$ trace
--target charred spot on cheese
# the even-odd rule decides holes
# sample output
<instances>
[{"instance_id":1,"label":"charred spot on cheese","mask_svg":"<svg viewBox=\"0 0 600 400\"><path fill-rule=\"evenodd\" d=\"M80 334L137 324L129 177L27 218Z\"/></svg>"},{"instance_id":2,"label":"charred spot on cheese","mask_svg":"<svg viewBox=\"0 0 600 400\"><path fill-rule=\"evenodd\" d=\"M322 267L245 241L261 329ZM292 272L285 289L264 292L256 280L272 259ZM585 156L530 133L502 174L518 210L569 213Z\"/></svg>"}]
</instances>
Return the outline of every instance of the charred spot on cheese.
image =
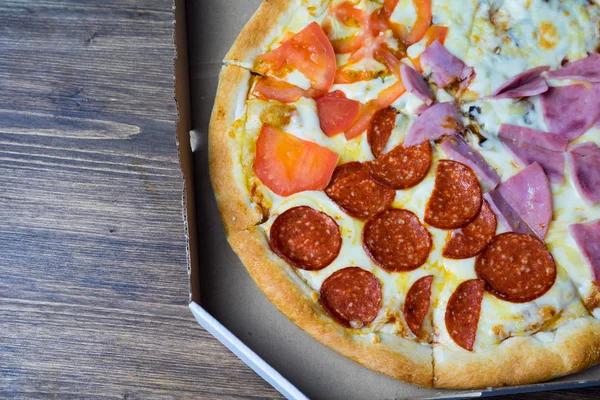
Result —
<instances>
[{"instance_id":1,"label":"charred spot on cheese","mask_svg":"<svg viewBox=\"0 0 600 400\"><path fill-rule=\"evenodd\" d=\"M505 331L503 325L496 325L491 328L491 330L495 337L501 340L505 339L508 336Z\"/></svg>"},{"instance_id":2,"label":"charred spot on cheese","mask_svg":"<svg viewBox=\"0 0 600 400\"><path fill-rule=\"evenodd\" d=\"M592 283L593 288L590 294L585 298L584 303L585 307L590 311L592 311L597 308L600 307L600 288L596 285L598 284Z\"/></svg>"},{"instance_id":3,"label":"charred spot on cheese","mask_svg":"<svg viewBox=\"0 0 600 400\"><path fill-rule=\"evenodd\" d=\"M471 120L477 120L477 117L482 114L480 113L482 112L481 107L477 106L470 106L468 111L468 115Z\"/></svg>"},{"instance_id":4,"label":"charred spot on cheese","mask_svg":"<svg viewBox=\"0 0 600 400\"><path fill-rule=\"evenodd\" d=\"M546 50L549 50L553 48L557 45L560 38L559 37L557 28L550 22L542 22L539 27L540 34L539 37L539 43L541 47Z\"/></svg>"},{"instance_id":5,"label":"charred spot on cheese","mask_svg":"<svg viewBox=\"0 0 600 400\"><path fill-rule=\"evenodd\" d=\"M252 178L249 180L253 181L250 185L250 198L252 203L256 204L259 208L261 212L261 217L257 224L258 225L265 223L269 219L270 215L270 209L272 205L266 198L260 188L261 182L256 178Z\"/></svg>"},{"instance_id":6,"label":"charred spot on cheese","mask_svg":"<svg viewBox=\"0 0 600 400\"><path fill-rule=\"evenodd\" d=\"M290 122L292 115L296 112L296 108L292 105L282 103L275 101L269 101L268 106L264 109L260 115L260 121L266 124L273 126L277 128L282 128L288 125Z\"/></svg>"},{"instance_id":7,"label":"charred spot on cheese","mask_svg":"<svg viewBox=\"0 0 600 400\"><path fill-rule=\"evenodd\" d=\"M538 315L544 319L545 320L553 318L557 315L557 311L554 307L549 305L546 305L541 307L538 311Z\"/></svg>"},{"instance_id":8,"label":"charred spot on cheese","mask_svg":"<svg viewBox=\"0 0 600 400\"><path fill-rule=\"evenodd\" d=\"M505 16L501 13L499 9L491 7L488 12L488 18L493 27L495 32L497 36L501 36L509 31L510 27L507 21Z\"/></svg>"}]
</instances>

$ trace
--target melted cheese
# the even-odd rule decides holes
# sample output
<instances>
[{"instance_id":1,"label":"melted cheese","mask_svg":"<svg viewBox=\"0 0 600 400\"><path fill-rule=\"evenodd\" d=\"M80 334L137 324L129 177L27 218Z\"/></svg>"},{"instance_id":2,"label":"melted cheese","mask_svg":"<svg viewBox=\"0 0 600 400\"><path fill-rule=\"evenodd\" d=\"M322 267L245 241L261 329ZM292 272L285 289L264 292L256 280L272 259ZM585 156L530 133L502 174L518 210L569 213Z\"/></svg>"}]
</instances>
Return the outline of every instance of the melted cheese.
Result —
<instances>
[{"instance_id":1,"label":"melted cheese","mask_svg":"<svg viewBox=\"0 0 600 400\"><path fill-rule=\"evenodd\" d=\"M598 23L600 19L600 10L596 7L590 7L588 2L583 0L565 1L523 0L481 0L479 4L473 20L468 51L462 59L467 65L474 67L477 73L470 86L471 90L483 96L490 94L509 78L535 66L547 65L554 69L559 67L564 59L575 60L585 57L587 53L595 50L598 44Z\"/></svg>"},{"instance_id":2,"label":"melted cheese","mask_svg":"<svg viewBox=\"0 0 600 400\"><path fill-rule=\"evenodd\" d=\"M238 172L246 187L254 189L252 199L270 211L268 218L260 227L267 236L275 217L294 206L306 205L322 211L333 217L341 228L342 248L336 260L322 271L295 270L317 298L322 282L335 271L353 264L371 272L381 280L383 289L383 305L374 323L357 331L374 340L380 335L394 335L414 339L404 320L402 309L407 291L418 278L434 274L431 319L436 333L435 342L445 348L460 350L446 332L444 320L447 301L461 281L475 278L474 259L452 260L442 258L441 253L450 232L427 226L433 240L433 249L425 265L411 272L390 273L375 265L363 249L361 236L364 223L347 215L321 191L301 192L285 198L274 194L254 177L251 169L256 138L263 123L268 122L303 139L318 143L340 154L340 163L373 160L365 135L347 142L342 134L329 138L320 130L315 101L303 97L294 104L284 105L251 97L241 109L235 135L240 153L240 162L246 169ZM499 1L495 0L442 0L433 2L433 24L450 27L445 46L468 65L474 67L477 74L470 87L476 94L487 95L512 76L534 66L549 65L556 69L565 57L575 61L598 46L599 7L591 7L583 0L567 2L535 0ZM546 240L557 264L558 274L555 284L547 293L534 301L520 304L503 301L488 293L484 294L474 351L484 350L509 337L535 334L541 341L546 336L539 330L550 329L566 320L587 314L581 299L593 294L592 276L589 268L568 232L568 224L600 218L600 206L588 207L576 193L567 168L564 185L551 184L555 213ZM538 96L523 101L479 99L460 105L464 114L473 116L471 122L479 126L487 140L480 145L474 134L466 137L505 180L522 170L497 138L499 125L503 122L546 131ZM397 191L393 206L410 210L422 221L425 207L434 185L436 163L446 155L436 148L432 167L423 182L412 189ZM399 145L415 119L414 112L423 102L407 92L392 104L400 113L384 153ZM389 74L372 80L334 86L331 90L341 90L349 98L366 103L397 81ZM311 11L301 11L273 42L272 47L288 32L300 31L311 20L323 20L327 6ZM401 0L391 20L410 26L417 17L411 0ZM600 129L592 128L576 142L600 141ZM355 6L370 12L380 7L380 2L361 0ZM347 37L353 30L333 23L333 37ZM307 84L305 76L291 73L287 80L305 89ZM407 49L411 58L419 55L426 48L422 40ZM437 101L453 101L453 97L444 90L436 90ZM354 68L374 67L375 60L365 60ZM338 54L338 65L343 65L349 56ZM550 81L551 85L565 84L565 81ZM505 232L505 228L499 223L497 233ZM593 314L600 318L600 308Z\"/></svg>"}]
</instances>

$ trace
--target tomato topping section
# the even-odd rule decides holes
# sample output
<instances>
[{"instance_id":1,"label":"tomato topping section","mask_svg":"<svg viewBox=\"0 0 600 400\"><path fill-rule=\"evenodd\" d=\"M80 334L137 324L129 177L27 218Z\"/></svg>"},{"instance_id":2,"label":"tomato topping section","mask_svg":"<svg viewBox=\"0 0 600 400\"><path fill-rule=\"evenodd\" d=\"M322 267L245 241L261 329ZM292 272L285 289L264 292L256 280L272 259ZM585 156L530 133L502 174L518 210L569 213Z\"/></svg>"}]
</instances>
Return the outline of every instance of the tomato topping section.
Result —
<instances>
[{"instance_id":1,"label":"tomato topping section","mask_svg":"<svg viewBox=\"0 0 600 400\"><path fill-rule=\"evenodd\" d=\"M396 75L388 57L382 57L382 51L387 52L399 63L398 59L404 57L407 47L421 40L428 32L431 26L432 15L431 8L431 0L412 0L416 13L416 19L411 29L401 24L392 22L390 18L399 0L385 0L382 7L374 11L369 15L366 11L356 8L352 2L346 1L332 7L329 12L329 17L324 24L326 32L328 32L335 50L339 54L350 54L346 64L338 68L335 78L335 83L350 83L362 80L372 79L375 71L358 70L350 67L366 58L371 58L383 63ZM332 38L332 18L336 19L343 25L347 27L359 27L358 31L352 35L344 38ZM388 43L390 38L388 32L396 43L396 49L391 49ZM432 30L432 34L438 32Z\"/></svg>"},{"instance_id":2,"label":"tomato topping section","mask_svg":"<svg viewBox=\"0 0 600 400\"><path fill-rule=\"evenodd\" d=\"M321 129L329 137L336 135L344 131L351 126L358 117L361 110L361 105L358 101L347 99L342 91L336 91L324 96L316 99L317 111Z\"/></svg>"},{"instance_id":3,"label":"tomato topping section","mask_svg":"<svg viewBox=\"0 0 600 400\"><path fill-rule=\"evenodd\" d=\"M260 77L257 81L253 91L253 94L259 98L270 100L276 100L285 103L292 103L296 101L302 96L306 96L307 92L297 86L291 84L284 81L269 77Z\"/></svg>"},{"instance_id":4,"label":"tomato topping section","mask_svg":"<svg viewBox=\"0 0 600 400\"><path fill-rule=\"evenodd\" d=\"M278 47L258 57L258 70L281 79L293 71L300 71L311 83L312 88L319 91L328 91L333 83L336 67L336 60L334 50L329 40L317 22L313 22L301 31L288 38Z\"/></svg>"},{"instance_id":5,"label":"tomato topping section","mask_svg":"<svg viewBox=\"0 0 600 400\"><path fill-rule=\"evenodd\" d=\"M325 188L330 180L339 158L338 154L316 143L307 141L265 123L262 128L256 143L256 157L254 163L254 170L257 177L270 189L275 193L282 196L286 196L306 190L321 190Z\"/></svg>"},{"instance_id":6,"label":"tomato topping section","mask_svg":"<svg viewBox=\"0 0 600 400\"><path fill-rule=\"evenodd\" d=\"M401 81L399 81L382 91L376 99L370 101L363 107L359 116L355 123L350 128L345 131L345 137L349 140L359 136L362 132L366 131L374 114L379 110L388 107L399 97L403 94L406 90Z\"/></svg>"}]
</instances>

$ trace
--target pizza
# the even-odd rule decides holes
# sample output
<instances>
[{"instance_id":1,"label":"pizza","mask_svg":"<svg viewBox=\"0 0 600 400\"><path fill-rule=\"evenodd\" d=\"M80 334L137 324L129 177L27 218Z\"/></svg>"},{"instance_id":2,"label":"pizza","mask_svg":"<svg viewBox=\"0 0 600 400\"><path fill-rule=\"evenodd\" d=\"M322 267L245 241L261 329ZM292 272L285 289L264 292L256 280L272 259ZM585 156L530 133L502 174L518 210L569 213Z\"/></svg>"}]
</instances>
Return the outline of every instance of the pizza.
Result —
<instances>
[{"instance_id":1,"label":"pizza","mask_svg":"<svg viewBox=\"0 0 600 400\"><path fill-rule=\"evenodd\" d=\"M283 314L322 344L371 369L414 384L444 388L472 388L533 383L578 371L600 362L600 5L586 0L265 0L225 57L209 129L209 163L212 182L228 240L260 289Z\"/></svg>"}]
</instances>

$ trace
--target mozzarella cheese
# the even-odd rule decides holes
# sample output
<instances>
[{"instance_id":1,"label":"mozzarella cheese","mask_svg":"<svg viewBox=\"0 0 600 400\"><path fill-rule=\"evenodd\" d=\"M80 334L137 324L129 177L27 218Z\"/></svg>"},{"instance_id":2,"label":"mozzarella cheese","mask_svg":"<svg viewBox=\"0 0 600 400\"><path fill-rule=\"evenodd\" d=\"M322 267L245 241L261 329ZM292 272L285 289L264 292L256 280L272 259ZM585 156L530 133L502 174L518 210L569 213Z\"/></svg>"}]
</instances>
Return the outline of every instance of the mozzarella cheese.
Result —
<instances>
[{"instance_id":1,"label":"mozzarella cheese","mask_svg":"<svg viewBox=\"0 0 600 400\"><path fill-rule=\"evenodd\" d=\"M594 51L598 45L598 23L600 19L599 7L592 7L584 0L565 1L525 0L480 0L478 4L469 37L468 53L461 59L468 65L475 68L476 74L469 89L483 96L490 94L509 78L530 68L537 66L547 65L554 69L559 67L564 59L575 60L585 57L588 52Z\"/></svg>"},{"instance_id":2,"label":"mozzarella cheese","mask_svg":"<svg viewBox=\"0 0 600 400\"><path fill-rule=\"evenodd\" d=\"M321 271L295 271L317 297L324 280L337 270L354 265L370 271L382 281L383 304L375 321L370 326L355 330L361 335L394 335L415 339L406 324L402 310L406 294L415 281L426 275L434 275L431 321L436 333L435 342L448 349L461 350L450 338L444 323L447 301L458 285L465 280L476 278L474 267L475 258L460 260L444 259L441 254L450 232L427 226L433 240L433 247L426 264L413 271L392 274L375 265L362 247L363 222L349 216L321 191L307 191L284 197L276 195L258 181L252 172L255 142L263 123L269 123L303 139L325 146L341 156L340 163L374 159L364 134L348 142L342 134L329 138L321 131L314 100L303 98L290 105L256 99L250 96L241 115L236 137L244 172L239 172L245 186L252 189L252 200L269 210L268 219L260 225L267 237L275 217L293 207L306 205L326 213L336 220L342 233L342 248L336 260ZM476 76L468 89L480 96L488 95L509 78L534 66L547 65L557 68L563 59L575 60L583 57L598 46L599 7L590 7L585 1L501 0L433 1L433 24L450 27L445 46L454 54L476 70ZM590 269L568 232L569 224L600 218L600 206L589 207L579 198L567 169L564 184L551 184L555 212L545 241L556 261L558 272L556 282L548 292L531 302L517 304L501 300L486 292L483 299L474 350L483 350L513 336L531 335L588 313L580 299L594 295L595 288ZM461 104L466 124L472 123L478 126L486 140L480 144L474 135L466 136L505 181L521 170L497 137L501 122L546 131L538 96L524 100L512 99L491 100L479 99ZM396 191L393 207L411 210L423 221L425 207L433 189L436 163L447 156L440 150L434 150L432 167L424 180L414 188ZM392 135L383 152L389 151L401 142L415 119L414 112L423 102L411 94L406 92L391 105L399 111ZM381 91L398 81L394 76L388 74L369 81L335 85L331 90L341 90L349 98L365 103L376 98ZM401 0L391 20L411 27L417 17L411 0ZM311 20L322 21L326 14L325 7L300 15L282 33L299 31ZM311 84L299 73L290 73L286 80L305 89ZM342 38L356 32L339 24L333 24L333 37ZM578 140L600 142L600 129L592 128ZM415 58L425 49L422 40L408 48L408 55ZM371 11L380 6L379 2L360 0L355 7ZM443 90L436 90L437 101L454 101L453 97ZM374 68L373 59L355 65L356 68ZM499 221L497 233L506 231ZM337 61L346 62L347 56L342 54ZM592 313L600 318L600 309ZM551 81L551 85L565 84Z\"/></svg>"}]
</instances>

